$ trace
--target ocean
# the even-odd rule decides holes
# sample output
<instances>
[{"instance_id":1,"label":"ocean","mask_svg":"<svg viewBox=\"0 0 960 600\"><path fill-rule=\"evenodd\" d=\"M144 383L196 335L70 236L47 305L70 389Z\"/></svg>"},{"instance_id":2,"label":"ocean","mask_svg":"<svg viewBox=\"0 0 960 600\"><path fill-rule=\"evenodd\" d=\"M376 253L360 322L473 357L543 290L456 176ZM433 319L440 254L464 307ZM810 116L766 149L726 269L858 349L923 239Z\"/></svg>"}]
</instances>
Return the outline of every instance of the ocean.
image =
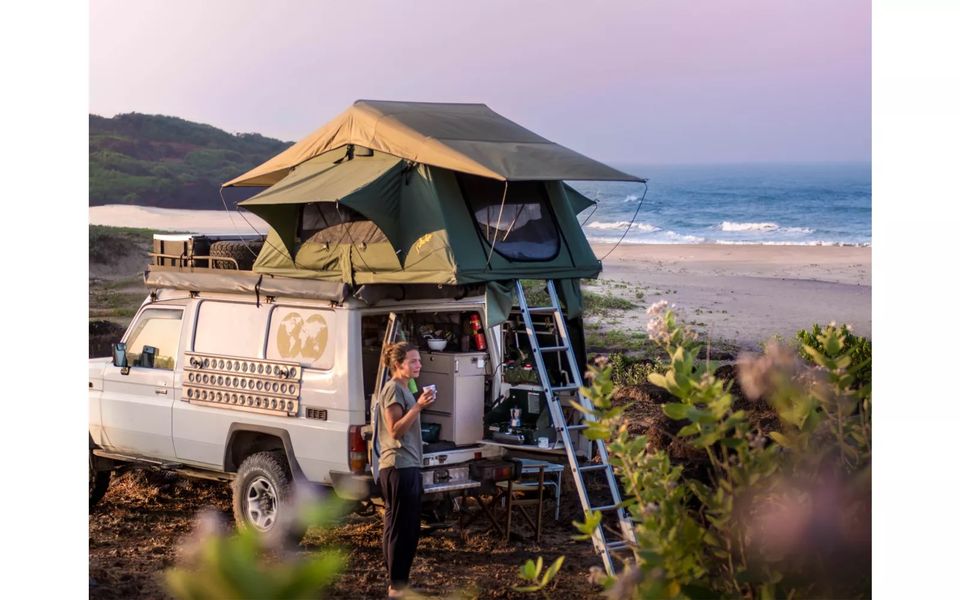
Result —
<instances>
[{"instance_id":1,"label":"ocean","mask_svg":"<svg viewBox=\"0 0 960 600\"><path fill-rule=\"evenodd\" d=\"M618 182L568 182L588 198L598 201L596 210L588 208L578 215L588 239L598 242L616 242L627 229L622 243L678 244L687 243L798 245L871 245L871 171L869 163L845 164L772 164L672 166L613 165L626 172L649 179L645 198L643 184Z\"/></svg>"}]
</instances>

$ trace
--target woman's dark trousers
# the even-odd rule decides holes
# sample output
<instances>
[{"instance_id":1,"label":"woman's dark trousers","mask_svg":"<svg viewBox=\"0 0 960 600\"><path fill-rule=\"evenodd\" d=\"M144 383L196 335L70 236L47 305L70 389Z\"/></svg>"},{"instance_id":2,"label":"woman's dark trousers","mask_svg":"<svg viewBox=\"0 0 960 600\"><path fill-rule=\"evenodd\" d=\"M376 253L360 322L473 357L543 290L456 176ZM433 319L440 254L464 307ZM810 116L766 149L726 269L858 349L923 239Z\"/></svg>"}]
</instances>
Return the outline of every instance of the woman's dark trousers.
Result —
<instances>
[{"instance_id":1,"label":"woman's dark trousers","mask_svg":"<svg viewBox=\"0 0 960 600\"><path fill-rule=\"evenodd\" d=\"M406 586L409 580L409 574L419 540L422 491L421 473L419 468L391 468L380 469L379 480L381 491L385 504L383 547L386 566L391 584L394 588Z\"/></svg>"}]
</instances>

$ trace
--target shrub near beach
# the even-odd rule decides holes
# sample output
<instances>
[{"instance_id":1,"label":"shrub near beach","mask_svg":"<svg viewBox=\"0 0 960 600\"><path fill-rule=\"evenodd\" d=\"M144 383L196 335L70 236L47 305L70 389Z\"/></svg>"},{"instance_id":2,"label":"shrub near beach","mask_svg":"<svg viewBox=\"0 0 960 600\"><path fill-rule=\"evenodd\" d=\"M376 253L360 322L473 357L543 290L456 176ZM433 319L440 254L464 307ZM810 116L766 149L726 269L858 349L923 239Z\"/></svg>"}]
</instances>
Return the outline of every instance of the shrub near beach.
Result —
<instances>
[{"instance_id":1,"label":"shrub near beach","mask_svg":"<svg viewBox=\"0 0 960 600\"><path fill-rule=\"evenodd\" d=\"M845 327L833 325L798 334L800 351L769 344L761 356L742 356L738 365L741 389L752 402L768 402L779 416L780 431L763 432L750 425L744 410L735 410L731 386L695 360L701 348L696 336L664 302L651 306L649 334L671 357L665 373L649 373L649 380L676 398L662 407L668 418L685 423L676 435L703 455L707 474L690 475L663 450L649 448L646 437L629 434L624 406L612 405L612 366L591 367L591 385L586 391L594 404L597 421L587 432L592 439L605 439L625 491L625 501L635 522L636 543L631 564L615 577L596 576L614 597L809 597L861 597L870 595L870 430L869 343L855 336ZM595 512L577 526L586 534L601 523Z\"/></svg>"}]
</instances>

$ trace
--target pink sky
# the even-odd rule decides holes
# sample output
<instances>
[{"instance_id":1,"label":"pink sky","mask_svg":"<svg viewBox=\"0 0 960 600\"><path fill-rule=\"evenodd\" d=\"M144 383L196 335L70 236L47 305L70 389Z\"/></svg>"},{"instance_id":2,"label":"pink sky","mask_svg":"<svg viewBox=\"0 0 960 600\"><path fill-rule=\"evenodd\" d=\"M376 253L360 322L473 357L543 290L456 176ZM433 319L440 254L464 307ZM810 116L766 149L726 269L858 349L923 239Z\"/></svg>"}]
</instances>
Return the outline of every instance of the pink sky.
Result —
<instances>
[{"instance_id":1,"label":"pink sky","mask_svg":"<svg viewBox=\"0 0 960 600\"><path fill-rule=\"evenodd\" d=\"M705 0L618 1L567 3L539 1L298 2L276 1L91 0L90 112L106 116L129 111L173 115L236 132L255 132L287 140L300 139L360 98L404 100L481 102L540 134L596 158L617 163L681 163L775 161L870 161L870 2L866 0L739 0L716 2Z\"/></svg>"}]
</instances>

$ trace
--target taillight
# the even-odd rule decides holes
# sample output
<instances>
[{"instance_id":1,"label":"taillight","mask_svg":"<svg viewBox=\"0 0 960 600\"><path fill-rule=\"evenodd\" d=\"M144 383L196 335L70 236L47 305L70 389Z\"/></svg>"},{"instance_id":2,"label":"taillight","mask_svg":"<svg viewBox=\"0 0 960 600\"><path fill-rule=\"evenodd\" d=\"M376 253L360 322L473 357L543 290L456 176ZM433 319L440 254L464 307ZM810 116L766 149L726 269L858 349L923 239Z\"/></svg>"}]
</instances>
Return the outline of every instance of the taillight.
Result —
<instances>
[{"instance_id":1,"label":"taillight","mask_svg":"<svg viewBox=\"0 0 960 600\"><path fill-rule=\"evenodd\" d=\"M348 430L349 446L348 458L351 472L355 474L364 474L367 464L367 446L363 437L361 425L351 425Z\"/></svg>"}]
</instances>

